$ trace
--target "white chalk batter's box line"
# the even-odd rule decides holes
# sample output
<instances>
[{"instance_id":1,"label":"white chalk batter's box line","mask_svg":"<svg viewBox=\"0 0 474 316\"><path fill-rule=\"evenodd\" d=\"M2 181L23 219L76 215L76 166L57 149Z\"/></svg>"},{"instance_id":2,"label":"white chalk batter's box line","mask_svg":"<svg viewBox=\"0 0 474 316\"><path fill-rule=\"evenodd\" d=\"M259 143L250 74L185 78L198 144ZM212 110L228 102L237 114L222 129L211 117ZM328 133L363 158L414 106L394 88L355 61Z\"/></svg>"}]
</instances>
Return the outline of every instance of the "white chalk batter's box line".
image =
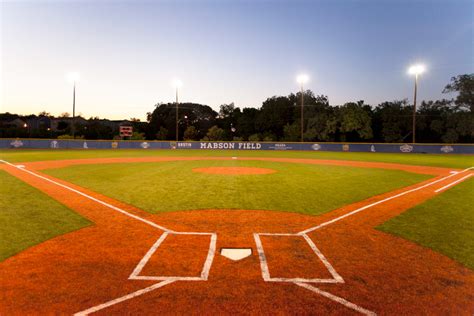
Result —
<instances>
[{"instance_id":1,"label":"white chalk batter's box line","mask_svg":"<svg viewBox=\"0 0 474 316\"><path fill-rule=\"evenodd\" d=\"M326 258L309 237L305 234L272 233L253 233L256 244L257 250L259 257L262 275L263 279L268 282L290 282L294 283L297 282L320 283L344 283L343 279L336 271ZM291 278L271 277L266 257L260 236L291 236L300 237L304 238L307 243L316 255L321 261L332 276L332 278Z\"/></svg>"},{"instance_id":2,"label":"white chalk batter's box line","mask_svg":"<svg viewBox=\"0 0 474 316\"><path fill-rule=\"evenodd\" d=\"M215 254L217 239L217 233L187 232L168 232L170 231L162 233L160 237L152 246L145 255L140 261L133 271L129 277L129 279L134 280L147 280L162 281L166 280L173 281L207 281L212 264ZM172 235L189 235L210 236L210 241L209 248L206 259L203 266L201 273L199 277L185 276L147 276L139 275L151 257L157 250L162 243L170 233Z\"/></svg>"}]
</instances>

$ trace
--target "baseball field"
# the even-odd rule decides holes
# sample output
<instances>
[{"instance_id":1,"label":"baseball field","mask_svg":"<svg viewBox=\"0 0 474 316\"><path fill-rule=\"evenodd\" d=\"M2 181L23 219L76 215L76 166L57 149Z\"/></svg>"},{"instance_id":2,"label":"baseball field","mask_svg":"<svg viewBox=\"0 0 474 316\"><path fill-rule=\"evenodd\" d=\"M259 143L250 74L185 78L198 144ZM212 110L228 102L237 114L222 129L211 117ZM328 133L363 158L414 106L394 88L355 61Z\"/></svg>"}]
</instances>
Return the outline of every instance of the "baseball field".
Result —
<instances>
[{"instance_id":1,"label":"baseball field","mask_svg":"<svg viewBox=\"0 0 474 316\"><path fill-rule=\"evenodd\" d=\"M87 315L144 314L273 314L460 315L472 315L474 311L474 169L474 155L399 154L379 153L204 150L12 150L0 150L0 315L63 314Z\"/></svg>"}]
</instances>

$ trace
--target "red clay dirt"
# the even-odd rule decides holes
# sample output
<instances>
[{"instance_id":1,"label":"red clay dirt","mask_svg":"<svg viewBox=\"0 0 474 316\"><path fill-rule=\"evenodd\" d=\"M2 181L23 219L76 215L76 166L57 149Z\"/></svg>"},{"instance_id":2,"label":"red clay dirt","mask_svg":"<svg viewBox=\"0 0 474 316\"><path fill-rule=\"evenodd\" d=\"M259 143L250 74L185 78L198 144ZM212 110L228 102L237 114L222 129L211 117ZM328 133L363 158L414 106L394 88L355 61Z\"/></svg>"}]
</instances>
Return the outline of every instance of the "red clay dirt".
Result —
<instances>
[{"instance_id":1,"label":"red clay dirt","mask_svg":"<svg viewBox=\"0 0 474 316\"><path fill-rule=\"evenodd\" d=\"M276 172L276 170L267 168L247 167L208 167L206 168L193 168L192 171L194 172L211 174L232 175L252 175L267 174L271 174Z\"/></svg>"},{"instance_id":2,"label":"red clay dirt","mask_svg":"<svg viewBox=\"0 0 474 316\"><path fill-rule=\"evenodd\" d=\"M133 207L75 185L41 174L46 177L145 219L176 231L213 232L217 233L217 248L207 281L178 281L98 311L97 314L351 314L359 313L347 306L292 283L264 282L254 233L297 233L348 213L359 208L431 182L435 179L358 202L317 217L283 212L229 210L185 211L151 215ZM28 249L0 263L0 315L31 314L73 314L115 299L155 284L160 281L128 280L130 274L161 235L163 231L64 188L11 166L5 166L6 171L44 192L94 222L93 226L60 236ZM416 191L392 199L308 233L308 235L335 270L344 279L344 283L329 284L311 283L315 287L344 299L368 311L386 315L425 314L473 315L474 307L474 272L440 254L403 239L377 231L373 227L435 195L434 190L463 177L467 173L461 173ZM198 276L206 257L210 236L196 235L169 235L144 266L141 275L153 276L166 275ZM288 277L327 278L329 273L299 236L283 238L261 236L263 247L267 255L269 272L272 277ZM400 169L436 175L437 180L449 174L450 169L375 163L332 161L336 165L342 165ZM252 255L240 261L233 261L217 254L222 247L252 247ZM79 164L79 160L58 162L24 163L28 170ZM300 159L248 158L260 160L331 164L331 161ZM198 159L168 157L151 161L194 160ZM113 159L107 162L138 162L142 159ZM89 158L85 163L95 163ZM104 158L94 162L104 163Z\"/></svg>"}]
</instances>

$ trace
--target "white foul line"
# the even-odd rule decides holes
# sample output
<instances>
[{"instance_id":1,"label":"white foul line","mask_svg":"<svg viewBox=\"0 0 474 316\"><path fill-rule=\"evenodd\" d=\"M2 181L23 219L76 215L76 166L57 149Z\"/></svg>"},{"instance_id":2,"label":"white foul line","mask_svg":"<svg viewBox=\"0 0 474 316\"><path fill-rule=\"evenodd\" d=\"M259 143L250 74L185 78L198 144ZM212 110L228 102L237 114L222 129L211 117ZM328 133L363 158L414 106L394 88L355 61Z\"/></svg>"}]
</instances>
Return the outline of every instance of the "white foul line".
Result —
<instances>
[{"instance_id":1,"label":"white foul line","mask_svg":"<svg viewBox=\"0 0 474 316\"><path fill-rule=\"evenodd\" d=\"M174 282L176 282L172 280L165 280L148 287L139 290L118 298L112 300L102 304L95 306L83 311L74 314L74 316L84 316L93 313L111 306L133 298L149 292Z\"/></svg>"},{"instance_id":2,"label":"white foul line","mask_svg":"<svg viewBox=\"0 0 474 316\"><path fill-rule=\"evenodd\" d=\"M217 236L215 233L198 232L177 232L169 229L119 208L68 186L28 170L23 167L17 166L1 159L0 161L17 169L25 172L73 192L132 218L164 231L164 232L157 241L148 251L130 275L129 279L136 280L160 280L161 282L155 284L124 296L90 308L84 311L79 312L73 315L86 315L130 299L154 290L176 281L206 281L208 277L215 253L216 248ZM152 255L167 236L168 234L187 235L210 235L211 239L208 253L200 277L151 277L138 275Z\"/></svg>"},{"instance_id":3,"label":"white foul line","mask_svg":"<svg viewBox=\"0 0 474 316\"><path fill-rule=\"evenodd\" d=\"M462 178L452 182L449 184L445 186L434 191L436 193L437 193L444 190L449 187L454 185L470 177L471 175L472 177L472 173L469 174L463 177Z\"/></svg>"},{"instance_id":4,"label":"white foul line","mask_svg":"<svg viewBox=\"0 0 474 316\"><path fill-rule=\"evenodd\" d=\"M105 202L84 193L68 186L55 181L48 178L35 173L24 168L20 168L15 165L3 160L0 160L2 162L34 176L59 186L63 188L76 193L86 198L94 201L109 208L119 212L129 217L133 218L137 220L145 223L153 227L157 228L166 232L175 232L171 230L155 223L128 212L124 210Z\"/></svg>"},{"instance_id":5,"label":"white foul line","mask_svg":"<svg viewBox=\"0 0 474 316\"><path fill-rule=\"evenodd\" d=\"M363 308L340 297L325 291L323 291L318 288L313 286L306 283L303 283L295 282L296 285L300 286L318 294L325 297L330 299L345 306L358 312L363 314L373 316L377 314L373 312Z\"/></svg>"},{"instance_id":6,"label":"white foul line","mask_svg":"<svg viewBox=\"0 0 474 316\"><path fill-rule=\"evenodd\" d=\"M405 195L422 189L457 175L474 168L473 166L469 168L465 169L460 172L456 174L452 174L439 179L428 183L419 187L405 191L395 195L378 201L362 207L338 217L308 229L302 231L297 234L305 234L316 230L336 222L350 216L377 205Z\"/></svg>"}]
</instances>

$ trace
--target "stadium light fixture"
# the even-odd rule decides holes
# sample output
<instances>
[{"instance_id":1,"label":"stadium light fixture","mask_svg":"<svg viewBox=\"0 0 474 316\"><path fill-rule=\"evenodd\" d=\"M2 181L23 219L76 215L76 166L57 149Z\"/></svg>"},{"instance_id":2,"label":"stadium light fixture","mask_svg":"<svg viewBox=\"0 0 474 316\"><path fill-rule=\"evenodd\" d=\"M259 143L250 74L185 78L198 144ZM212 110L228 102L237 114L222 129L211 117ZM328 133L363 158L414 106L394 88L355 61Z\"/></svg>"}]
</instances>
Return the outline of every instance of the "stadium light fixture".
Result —
<instances>
[{"instance_id":1,"label":"stadium light fixture","mask_svg":"<svg viewBox=\"0 0 474 316\"><path fill-rule=\"evenodd\" d=\"M303 112L304 104L304 84L306 84L309 80L309 76L306 74L299 74L296 79L299 84L300 84L301 92L301 116L300 120L301 134L301 142L303 142L304 126L304 116Z\"/></svg>"},{"instance_id":2,"label":"stadium light fixture","mask_svg":"<svg viewBox=\"0 0 474 316\"><path fill-rule=\"evenodd\" d=\"M309 76L305 74L301 74L299 75L298 75L296 79L299 84L301 85L306 84L309 80Z\"/></svg>"},{"instance_id":3,"label":"stadium light fixture","mask_svg":"<svg viewBox=\"0 0 474 316\"><path fill-rule=\"evenodd\" d=\"M67 75L67 79L71 82L73 82L73 107L72 116L71 131L73 139L75 138L75 98L76 82L79 81L80 77L80 74L77 72L71 72Z\"/></svg>"},{"instance_id":4,"label":"stadium light fixture","mask_svg":"<svg viewBox=\"0 0 474 316\"><path fill-rule=\"evenodd\" d=\"M408 73L412 75L418 75L424 72L425 70L425 66L421 64L415 64L417 65L413 65L408 69Z\"/></svg>"},{"instance_id":5,"label":"stadium light fixture","mask_svg":"<svg viewBox=\"0 0 474 316\"><path fill-rule=\"evenodd\" d=\"M424 65L420 64L416 64L409 67L408 72L411 75L415 75L414 96L413 112L412 119L412 143L414 144L416 141L416 113L417 99L418 79L419 75L421 75L425 70L426 69Z\"/></svg>"},{"instance_id":6,"label":"stadium light fixture","mask_svg":"<svg viewBox=\"0 0 474 316\"><path fill-rule=\"evenodd\" d=\"M172 83L175 88L176 98L176 142L178 142L179 138L178 113L178 94L179 90L182 86L182 82L180 79L176 78L174 79L173 79Z\"/></svg>"}]
</instances>

